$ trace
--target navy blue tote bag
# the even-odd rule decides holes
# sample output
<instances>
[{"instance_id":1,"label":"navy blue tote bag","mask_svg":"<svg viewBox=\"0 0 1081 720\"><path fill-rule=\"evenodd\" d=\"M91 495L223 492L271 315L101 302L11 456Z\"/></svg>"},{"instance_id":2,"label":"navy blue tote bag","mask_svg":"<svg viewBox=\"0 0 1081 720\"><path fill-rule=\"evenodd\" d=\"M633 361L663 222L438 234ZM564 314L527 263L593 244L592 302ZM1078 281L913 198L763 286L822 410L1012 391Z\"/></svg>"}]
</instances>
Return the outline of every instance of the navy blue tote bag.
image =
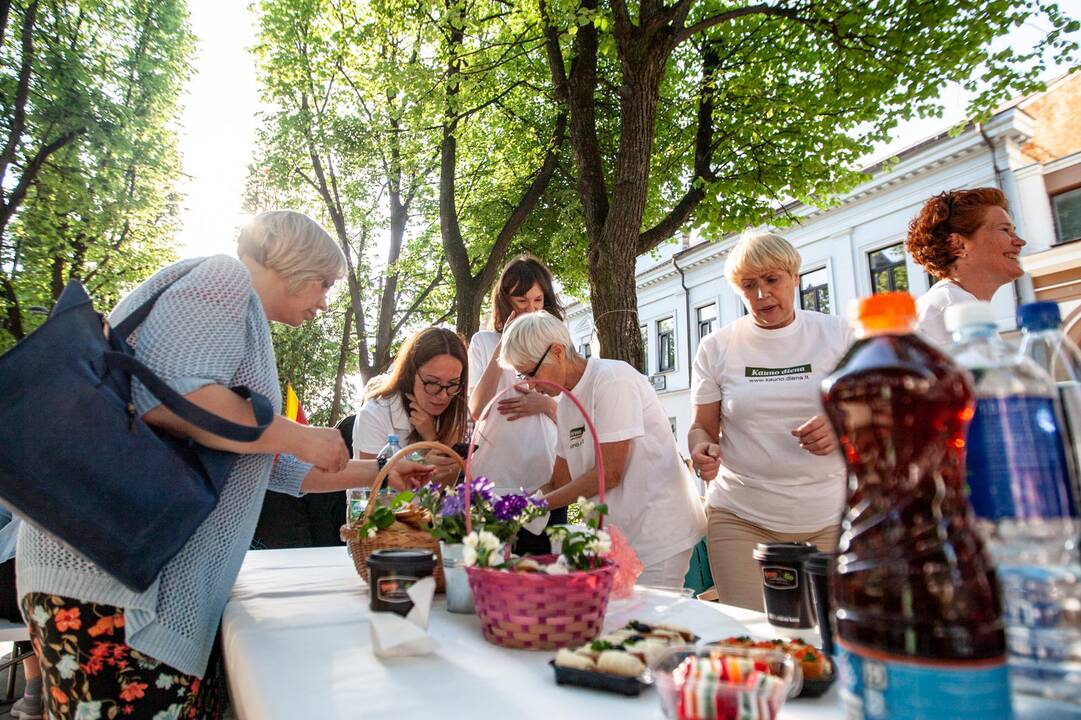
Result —
<instances>
[{"instance_id":1,"label":"navy blue tote bag","mask_svg":"<svg viewBox=\"0 0 1081 720\"><path fill-rule=\"evenodd\" d=\"M71 546L125 585L138 592L145 591L213 509L236 456L153 430L136 414L131 395L131 379L136 376L164 405L186 421L226 439L244 442L256 441L274 418L270 400L241 386L231 389L252 402L258 426L237 425L204 410L171 389L135 357L125 340L144 320L165 287L114 328L109 328L80 283L69 282L46 322L0 357L0 498L3 504Z\"/></svg>"}]
</instances>

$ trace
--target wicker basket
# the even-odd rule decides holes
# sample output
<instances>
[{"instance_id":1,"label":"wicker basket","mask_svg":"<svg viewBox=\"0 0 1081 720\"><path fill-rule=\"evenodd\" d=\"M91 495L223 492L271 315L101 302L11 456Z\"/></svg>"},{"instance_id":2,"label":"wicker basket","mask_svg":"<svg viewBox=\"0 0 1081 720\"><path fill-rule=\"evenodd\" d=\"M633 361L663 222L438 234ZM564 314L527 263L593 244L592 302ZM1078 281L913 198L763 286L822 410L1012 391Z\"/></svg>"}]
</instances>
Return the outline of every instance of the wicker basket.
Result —
<instances>
[{"instance_id":1,"label":"wicker basket","mask_svg":"<svg viewBox=\"0 0 1081 720\"><path fill-rule=\"evenodd\" d=\"M442 592L445 587L445 582L439 543L429 532L409 527L392 527L380 531L372 538L358 537L358 525L343 525L341 529L341 538L347 542L357 573L368 583L367 559L372 552L385 549L413 548L431 551L437 557L434 572L437 592ZM372 485L368 504L363 517L365 521L374 512L377 496L393 465L414 451L420 449L436 449L454 458L464 470L466 465L459 455L446 445L431 441L422 441L407 446L391 457L377 475Z\"/></svg>"},{"instance_id":2,"label":"wicker basket","mask_svg":"<svg viewBox=\"0 0 1081 720\"><path fill-rule=\"evenodd\" d=\"M474 567L466 568L485 639L502 647L536 650L547 650L580 645L595 638L601 631L615 571L613 563L605 561L602 566L594 570L573 572L566 575L549 575L541 573L521 573ZM556 556L540 556L550 562Z\"/></svg>"},{"instance_id":3,"label":"wicker basket","mask_svg":"<svg viewBox=\"0 0 1081 720\"><path fill-rule=\"evenodd\" d=\"M485 639L500 646L523 649L544 650L580 645L596 637L601 631L616 567L606 559L599 568L559 575L510 572L486 568L469 567L467 572ZM598 478L605 478L603 458L596 430L586 410L570 391L557 384L542 380L532 380L530 384L538 384L561 390L578 408L590 430L593 441ZM472 445L467 456L465 502L468 507L471 482L469 467L472 457ZM502 393L498 393L481 413L482 423ZM598 501L604 503L604 481L598 484ZM556 556L541 556L539 560L551 561ZM472 528L467 514L467 532Z\"/></svg>"}]
</instances>

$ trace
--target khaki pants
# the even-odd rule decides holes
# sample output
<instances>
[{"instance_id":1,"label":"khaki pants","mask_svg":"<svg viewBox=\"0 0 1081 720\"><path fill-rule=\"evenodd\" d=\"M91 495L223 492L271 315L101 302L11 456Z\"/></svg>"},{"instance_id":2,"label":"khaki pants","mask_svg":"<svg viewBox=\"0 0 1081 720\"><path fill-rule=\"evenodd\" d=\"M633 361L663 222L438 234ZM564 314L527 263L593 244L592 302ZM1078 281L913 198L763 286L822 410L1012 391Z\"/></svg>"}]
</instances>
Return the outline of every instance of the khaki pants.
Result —
<instances>
[{"instance_id":1,"label":"khaki pants","mask_svg":"<svg viewBox=\"0 0 1081 720\"><path fill-rule=\"evenodd\" d=\"M764 611L761 574L758 563L752 556L755 546L761 542L813 542L822 551L833 552L836 548L841 526L833 525L808 533L786 533L776 532L747 521L726 510L707 507L708 522L707 541L710 568L721 603Z\"/></svg>"}]
</instances>

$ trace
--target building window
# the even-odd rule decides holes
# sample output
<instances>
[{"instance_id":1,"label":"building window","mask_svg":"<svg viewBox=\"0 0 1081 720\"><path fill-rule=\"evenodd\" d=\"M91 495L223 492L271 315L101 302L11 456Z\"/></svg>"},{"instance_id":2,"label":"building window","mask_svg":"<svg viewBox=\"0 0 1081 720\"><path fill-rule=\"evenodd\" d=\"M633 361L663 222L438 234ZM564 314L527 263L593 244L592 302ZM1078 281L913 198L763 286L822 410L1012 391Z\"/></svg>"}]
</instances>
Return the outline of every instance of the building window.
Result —
<instances>
[{"instance_id":1,"label":"building window","mask_svg":"<svg viewBox=\"0 0 1081 720\"><path fill-rule=\"evenodd\" d=\"M583 358L587 358L591 357L591 344L588 340L579 345L578 349L579 353Z\"/></svg>"},{"instance_id":2,"label":"building window","mask_svg":"<svg viewBox=\"0 0 1081 720\"><path fill-rule=\"evenodd\" d=\"M1056 195L1051 198L1055 222L1057 243L1081 239L1081 187Z\"/></svg>"},{"instance_id":3,"label":"building window","mask_svg":"<svg viewBox=\"0 0 1081 720\"><path fill-rule=\"evenodd\" d=\"M674 437L678 439L677 429L678 429L677 421L676 417L668 417L669 422L671 431Z\"/></svg>"},{"instance_id":4,"label":"building window","mask_svg":"<svg viewBox=\"0 0 1081 720\"><path fill-rule=\"evenodd\" d=\"M696 309L698 334L698 338L699 342L713 331L716 326L717 316L717 303L712 303Z\"/></svg>"},{"instance_id":5,"label":"building window","mask_svg":"<svg viewBox=\"0 0 1081 720\"><path fill-rule=\"evenodd\" d=\"M832 312L831 308L829 282L829 274L826 267L800 274L800 305L802 309L828 314Z\"/></svg>"},{"instance_id":6,"label":"building window","mask_svg":"<svg viewBox=\"0 0 1081 720\"><path fill-rule=\"evenodd\" d=\"M869 253L872 292L875 294L896 291L908 291L909 287L905 254L903 242Z\"/></svg>"},{"instance_id":7,"label":"building window","mask_svg":"<svg viewBox=\"0 0 1081 720\"><path fill-rule=\"evenodd\" d=\"M649 375L648 331L647 326L643 325L640 326L641 340L641 360L638 368L641 373L645 375Z\"/></svg>"},{"instance_id":8,"label":"building window","mask_svg":"<svg viewBox=\"0 0 1081 720\"><path fill-rule=\"evenodd\" d=\"M675 327L674 318L669 317L658 321L656 325L658 348L658 372L666 372L675 370Z\"/></svg>"}]
</instances>

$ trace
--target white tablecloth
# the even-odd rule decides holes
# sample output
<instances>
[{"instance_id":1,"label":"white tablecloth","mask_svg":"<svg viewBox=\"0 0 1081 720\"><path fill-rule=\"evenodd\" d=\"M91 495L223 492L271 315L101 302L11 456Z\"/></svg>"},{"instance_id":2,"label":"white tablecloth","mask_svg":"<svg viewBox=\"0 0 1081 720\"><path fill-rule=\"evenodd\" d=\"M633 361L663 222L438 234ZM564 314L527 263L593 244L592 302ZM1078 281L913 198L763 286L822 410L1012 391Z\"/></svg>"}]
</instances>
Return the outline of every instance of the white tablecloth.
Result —
<instances>
[{"instance_id":1,"label":"white tablecloth","mask_svg":"<svg viewBox=\"0 0 1081 720\"><path fill-rule=\"evenodd\" d=\"M249 552L222 618L222 642L233 707L239 720L293 720L345 718L477 718L502 717L558 719L569 718L661 718L659 699L651 688L636 699L570 686L557 687L549 661L555 653L504 649L485 642L476 616L446 613L439 598L430 618L429 630L442 647L432 656L380 659L371 652L367 587L356 573L343 547ZM771 638L778 634L756 613L654 591L638 591L632 600L611 602L605 627L622 626L628 619L667 620L685 625L708 641L746 632ZM791 700L781 714L782 720L809 720L840 717L835 686L825 697L815 700Z\"/></svg>"}]
</instances>

